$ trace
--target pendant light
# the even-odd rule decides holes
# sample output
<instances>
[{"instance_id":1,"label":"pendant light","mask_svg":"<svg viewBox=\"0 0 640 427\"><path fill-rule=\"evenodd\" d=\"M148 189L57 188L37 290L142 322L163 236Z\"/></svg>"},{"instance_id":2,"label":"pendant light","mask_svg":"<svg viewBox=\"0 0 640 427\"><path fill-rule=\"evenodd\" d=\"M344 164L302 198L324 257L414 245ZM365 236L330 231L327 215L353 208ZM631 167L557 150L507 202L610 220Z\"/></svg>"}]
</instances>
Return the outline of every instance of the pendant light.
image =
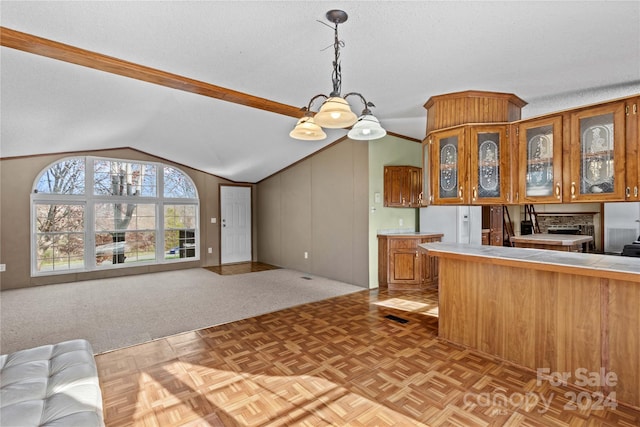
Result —
<instances>
[{"instance_id":1,"label":"pendant light","mask_svg":"<svg viewBox=\"0 0 640 427\"><path fill-rule=\"evenodd\" d=\"M326 134L321 127L316 124L312 115L310 113L299 119L294 129L289 133L290 137L301 140L321 140L326 138Z\"/></svg>"},{"instance_id":2,"label":"pendant light","mask_svg":"<svg viewBox=\"0 0 640 427\"><path fill-rule=\"evenodd\" d=\"M373 140L381 138L387 134L386 130L382 128L377 118L368 112L363 112L363 116L359 117L356 123L348 133L348 138L355 140Z\"/></svg>"},{"instance_id":3,"label":"pendant light","mask_svg":"<svg viewBox=\"0 0 640 427\"><path fill-rule=\"evenodd\" d=\"M356 122L357 117L351 110L350 106L346 100L338 96L331 96L323 103L315 118L318 125L328 128L343 128L351 126Z\"/></svg>"},{"instance_id":4,"label":"pendant light","mask_svg":"<svg viewBox=\"0 0 640 427\"><path fill-rule=\"evenodd\" d=\"M376 107L373 103L367 102L361 94L354 92L341 96L341 68L339 60L341 42L338 37L338 25L347 21L348 15L342 10L331 10L326 13L326 18L334 24L334 55L332 79L333 89L329 96L322 94L313 96L307 106L302 108L306 115L300 119L290 134L292 138L304 140L317 140L327 137L322 128L345 128L355 126L348 134L349 138L360 140L371 140L380 138L386 135L386 131L381 126L377 118L371 114L369 107ZM358 96L364 104L365 108L360 118L354 113L346 99L351 96ZM325 99L318 112L314 116L311 110L313 102L319 98Z\"/></svg>"}]
</instances>

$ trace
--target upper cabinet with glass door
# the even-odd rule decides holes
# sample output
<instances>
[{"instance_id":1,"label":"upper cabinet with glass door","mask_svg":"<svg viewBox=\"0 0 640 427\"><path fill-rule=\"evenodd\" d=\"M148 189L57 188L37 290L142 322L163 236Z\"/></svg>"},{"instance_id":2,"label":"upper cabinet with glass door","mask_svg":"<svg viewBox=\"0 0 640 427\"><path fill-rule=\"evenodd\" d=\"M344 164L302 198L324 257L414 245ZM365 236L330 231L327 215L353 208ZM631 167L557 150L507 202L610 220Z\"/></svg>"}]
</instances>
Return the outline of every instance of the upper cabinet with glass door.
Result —
<instances>
[{"instance_id":1,"label":"upper cabinet with glass door","mask_svg":"<svg viewBox=\"0 0 640 427\"><path fill-rule=\"evenodd\" d=\"M432 132L427 139L431 157L431 176L433 204L500 204L507 203L509 199L509 151L505 125L466 125L446 130Z\"/></svg>"},{"instance_id":2,"label":"upper cabinet with glass door","mask_svg":"<svg viewBox=\"0 0 640 427\"><path fill-rule=\"evenodd\" d=\"M424 146L425 156L429 156L430 169L424 168L425 181L430 183L431 194L428 200L434 204L502 204L510 202L511 197L510 186L510 155L506 132L507 124L521 119L521 108L527 105L525 101L510 93L475 91L465 91L431 97L424 106L427 110L427 135Z\"/></svg>"},{"instance_id":3,"label":"upper cabinet with glass door","mask_svg":"<svg viewBox=\"0 0 640 427\"><path fill-rule=\"evenodd\" d=\"M506 134L506 125L469 125L470 157L471 162L470 166L469 183L471 190L470 204L504 204L510 202L509 184L510 180L509 161L509 146Z\"/></svg>"},{"instance_id":4,"label":"upper cabinet with glass door","mask_svg":"<svg viewBox=\"0 0 640 427\"><path fill-rule=\"evenodd\" d=\"M430 151L430 182L432 186L432 203L437 205L458 204L464 204L468 202L468 187L466 187L467 167L468 167L467 154L465 143L465 127L459 127L449 130L433 132L427 138L428 143L423 146Z\"/></svg>"},{"instance_id":5,"label":"upper cabinet with glass door","mask_svg":"<svg viewBox=\"0 0 640 427\"><path fill-rule=\"evenodd\" d=\"M513 95L487 92L468 91L433 97L424 105L427 110L427 134L423 146L425 159L428 158L429 168L424 167L425 191L430 190L429 202L435 204L509 204L629 201L640 201L640 95L577 108L526 120L520 120L520 110L526 103Z\"/></svg>"},{"instance_id":6,"label":"upper cabinet with glass door","mask_svg":"<svg viewBox=\"0 0 640 427\"><path fill-rule=\"evenodd\" d=\"M615 102L604 105L580 110L571 114L570 166L569 177L569 197L564 197L568 201L625 201L625 190L626 186L625 175L625 102Z\"/></svg>"},{"instance_id":7,"label":"upper cabinet with glass door","mask_svg":"<svg viewBox=\"0 0 640 427\"><path fill-rule=\"evenodd\" d=\"M516 134L519 152L518 187L516 198L517 203L562 203L562 116L554 116L552 117L535 119L521 122L516 127Z\"/></svg>"}]
</instances>

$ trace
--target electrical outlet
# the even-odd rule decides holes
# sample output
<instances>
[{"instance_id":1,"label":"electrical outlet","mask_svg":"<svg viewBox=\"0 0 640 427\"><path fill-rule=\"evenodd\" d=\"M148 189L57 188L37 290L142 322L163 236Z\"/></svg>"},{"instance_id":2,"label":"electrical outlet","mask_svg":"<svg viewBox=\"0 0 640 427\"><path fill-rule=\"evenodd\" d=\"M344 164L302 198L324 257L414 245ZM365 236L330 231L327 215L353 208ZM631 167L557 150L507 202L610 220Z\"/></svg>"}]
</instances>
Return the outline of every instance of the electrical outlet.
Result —
<instances>
[{"instance_id":1,"label":"electrical outlet","mask_svg":"<svg viewBox=\"0 0 640 427\"><path fill-rule=\"evenodd\" d=\"M211 254L212 254L212 248L210 248L212 247L208 248L208 253Z\"/></svg>"},{"instance_id":2,"label":"electrical outlet","mask_svg":"<svg viewBox=\"0 0 640 427\"><path fill-rule=\"evenodd\" d=\"M308 252L305 251L304 254L304 258L307 259L308 259Z\"/></svg>"},{"instance_id":3,"label":"electrical outlet","mask_svg":"<svg viewBox=\"0 0 640 427\"><path fill-rule=\"evenodd\" d=\"M0 272L2 272L6 271L6 264L0 264Z\"/></svg>"},{"instance_id":4,"label":"electrical outlet","mask_svg":"<svg viewBox=\"0 0 640 427\"><path fill-rule=\"evenodd\" d=\"M214 224L217 222L217 219L212 217L211 219L211 223Z\"/></svg>"}]
</instances>

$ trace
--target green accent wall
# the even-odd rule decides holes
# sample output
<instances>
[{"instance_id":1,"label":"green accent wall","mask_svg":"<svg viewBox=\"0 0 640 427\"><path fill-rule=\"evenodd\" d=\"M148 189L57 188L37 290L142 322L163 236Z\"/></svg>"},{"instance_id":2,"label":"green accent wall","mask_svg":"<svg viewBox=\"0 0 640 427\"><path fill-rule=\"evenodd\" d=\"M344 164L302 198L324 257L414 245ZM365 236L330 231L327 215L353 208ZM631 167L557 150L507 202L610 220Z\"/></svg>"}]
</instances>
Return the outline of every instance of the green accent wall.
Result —
<instances>
[{"instance_id":1,"label":"green accent wall","mask_svg":"<svg viewBox=\"0 0 640 427\"><path fill-rule=\"evenodd\" d=\"M422 145L417 142L392 136L387 136L381 139L369 142L369 288L378 288L378 249L377 234L379 230L396 230L417 231L419 227L418 218L418 208L388 208L383 206L384 194L384 166L391 165L405 165L422 167ZM379 203L375 201L377 192L380 196Z\"/></svg>"}]
</instances>

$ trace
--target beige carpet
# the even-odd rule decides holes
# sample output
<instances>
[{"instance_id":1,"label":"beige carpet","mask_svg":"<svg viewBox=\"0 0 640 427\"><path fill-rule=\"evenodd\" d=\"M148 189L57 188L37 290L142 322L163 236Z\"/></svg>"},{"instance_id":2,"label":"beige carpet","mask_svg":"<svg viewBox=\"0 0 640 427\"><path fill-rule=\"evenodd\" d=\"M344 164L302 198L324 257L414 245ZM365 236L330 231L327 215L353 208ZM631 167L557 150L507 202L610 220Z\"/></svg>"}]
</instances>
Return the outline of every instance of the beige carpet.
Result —
<instances>
[{"instance_id":1,"label":"beige carpet","mask_svg":"<svg viewBox=\"0 0 640 427\"><path fill-rule=\"evenodd\" d=\"M91 342L95 353L100 353L179 333L246 318L306 303L364 290L360 287L287 269L281 269L227 276L218 275L202 268L44 286L0 292L0 353L4 354L26 348L77 338L84 338Z\"/></svg>"}]
</instances>

